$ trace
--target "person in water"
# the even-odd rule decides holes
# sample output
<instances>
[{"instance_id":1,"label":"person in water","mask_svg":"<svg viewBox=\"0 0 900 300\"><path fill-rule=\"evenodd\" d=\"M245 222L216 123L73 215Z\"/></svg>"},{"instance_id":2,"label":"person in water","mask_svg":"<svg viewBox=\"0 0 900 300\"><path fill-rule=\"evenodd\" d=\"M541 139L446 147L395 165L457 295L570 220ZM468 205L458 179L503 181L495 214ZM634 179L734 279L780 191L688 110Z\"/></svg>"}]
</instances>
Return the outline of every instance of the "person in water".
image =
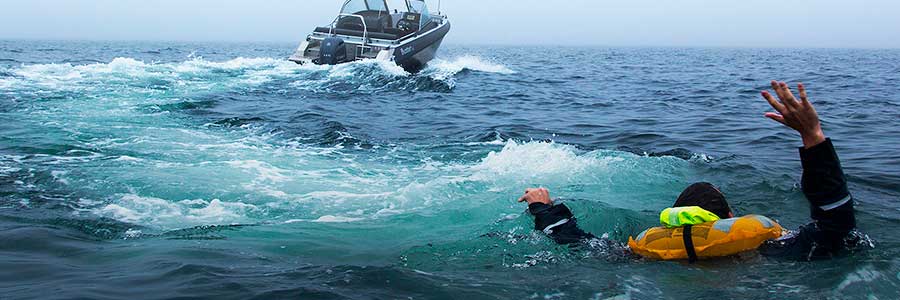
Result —
<instances>
[{"instance_id":1,"label":"person in water","mask_svg":"<svg viewBox=\"0 0 900 300\"><path fill-rule=\"evenodd\" d=\"M849 191L842 167L831 141L822 130L818 115L808 98L806 88L798 83L799 101L786 83L773 81L771 85L780 101L764 90L761 94L776 112L766 113L765 116L799 132L804 145L799 150L803 169L802 182L802 191L810 203L812 222L795 231L782 235L782 228L768 218L758 216L744 220L736 219L722 192L710 183L699 183L689 186L677 199L672 208L664 211L660 219L666 228L660 227L654 231L656 238L679 238L666 243L679 246L692 262L697 259L694 244L698 230L690 226L700 226L704 223L709 224L701 234L710 235L711 229L725 229L720 234L724 237L737 222L761 232L761 239L750 247L758 249L761 254L805 260L829 258L868 243L856 230L854 200ZM571 244L593 240L595 236L579 228L572 212L563 204L554 204L547 189L543 188L526 189L519 202L527 202L529 211L534 217L535 229L544 232L558 244ZM661 256L649 255L635 249L635 239L628 241L632 252L647 257L666 259L664 251ZM646 231L639 236L638 240L645 239Z\"/></svg>"}]
</instances>

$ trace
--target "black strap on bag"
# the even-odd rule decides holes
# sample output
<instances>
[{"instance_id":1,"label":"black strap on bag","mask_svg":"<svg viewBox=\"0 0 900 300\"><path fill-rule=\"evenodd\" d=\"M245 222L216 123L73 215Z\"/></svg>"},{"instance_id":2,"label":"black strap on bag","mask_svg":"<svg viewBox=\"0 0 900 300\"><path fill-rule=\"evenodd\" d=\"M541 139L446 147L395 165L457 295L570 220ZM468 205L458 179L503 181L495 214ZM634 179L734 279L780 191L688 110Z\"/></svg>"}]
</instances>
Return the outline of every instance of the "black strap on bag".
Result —
<instances>
[{"instance_id":1,"label":"black strap on bag","mask_svg":"<svg viewBox=\"0 0 900 300\"><path fill-rule=\"evenodd\" d=\"M698 259L695 250L692 238L692 225L687 225L683 227L683 239L686 252L687 252L689 263L695 263Z\"/></svg>"}]
</instances>

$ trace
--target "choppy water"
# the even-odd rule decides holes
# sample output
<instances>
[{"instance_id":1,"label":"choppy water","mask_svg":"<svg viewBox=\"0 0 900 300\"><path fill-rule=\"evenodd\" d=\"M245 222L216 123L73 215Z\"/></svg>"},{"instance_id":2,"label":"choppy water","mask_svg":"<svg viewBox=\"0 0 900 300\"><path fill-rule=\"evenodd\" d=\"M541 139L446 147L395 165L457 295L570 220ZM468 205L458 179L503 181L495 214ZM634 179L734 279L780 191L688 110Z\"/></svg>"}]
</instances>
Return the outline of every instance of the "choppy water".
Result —
<instances>
[{"instance_id":1,"label":"choppy water","mask_svg":"<svg viewBox=\"0 0 900 300\"><path fill-rule=\"evenodd\" d=\"M693 296L735 298L855 298L890 299L900 297L900 203L900 50L812 50L477 47L447 46L422 74L408 74L395 66L366 62L332 67L296 65L285 61L294 44L220 44L37 42L0 41L0 271L0 299L101 298L248 298L357 299L434 298L655 299ZM738 212L769 215L792 229L808 221L808 207L799 189L798 137L761 117L767 104L757 97L770 78L806 82L842 157L858 204L860 228L878 241L876 250L846 258L814 263L787 262L751 255L694 265L622 259L600 248L570 251L531 231L531 219L514 200L526 186L543 185L571 205L586 230L622 241L654 223L657 211L671 203L684 186L699 180L720 184Z\"/></svg>"}]
</instances>

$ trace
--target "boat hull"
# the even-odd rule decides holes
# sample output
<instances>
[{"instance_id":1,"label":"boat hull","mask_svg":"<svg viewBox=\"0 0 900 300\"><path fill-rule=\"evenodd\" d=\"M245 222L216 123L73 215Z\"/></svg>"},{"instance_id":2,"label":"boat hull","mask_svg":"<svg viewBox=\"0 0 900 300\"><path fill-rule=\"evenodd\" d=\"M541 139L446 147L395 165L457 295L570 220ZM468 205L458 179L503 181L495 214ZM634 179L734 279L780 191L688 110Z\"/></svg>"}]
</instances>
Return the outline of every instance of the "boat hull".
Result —
<instances>
[{"instance_id":1,"label":"boat hull","mask_svg":"<svg viewBox=\"0 0 900 300\"><path fill-rule=\"evenodd\" d=\"M427 63L435 58L437 52L441 45L444 38L449 32L451 24L447 23L437 29L425 35L419 37L394 49L393 57L395 63L409 72L419 72Z\"/></svg>"}]
</instances>

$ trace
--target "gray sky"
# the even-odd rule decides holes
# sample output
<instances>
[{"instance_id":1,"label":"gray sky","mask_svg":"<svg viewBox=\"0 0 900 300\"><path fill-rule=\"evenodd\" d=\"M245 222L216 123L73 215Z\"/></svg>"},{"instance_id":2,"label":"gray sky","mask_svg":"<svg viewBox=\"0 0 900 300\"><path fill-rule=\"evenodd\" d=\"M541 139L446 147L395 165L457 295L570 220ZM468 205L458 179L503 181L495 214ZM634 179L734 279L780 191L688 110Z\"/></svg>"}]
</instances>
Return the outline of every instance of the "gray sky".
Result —
<instances>
[{"instance_id":1,"label":"gray sky","mask_svg":"<svg viewBox=\"0 0 900 300\"><path fill-rule=\"evenodd\" d=\"M598 0L542 1L533 0L443 0L443 11L450 16L453 28L446 42L458 44L515 44L641 46L817 47L865 48L900 48L900 0L620 0L616 1ZM299 41L317 25L328 23L336 14L342 1L336 0L0 0L0 39L165 40L196 41Z\"/></svg>"}]
</instances>

